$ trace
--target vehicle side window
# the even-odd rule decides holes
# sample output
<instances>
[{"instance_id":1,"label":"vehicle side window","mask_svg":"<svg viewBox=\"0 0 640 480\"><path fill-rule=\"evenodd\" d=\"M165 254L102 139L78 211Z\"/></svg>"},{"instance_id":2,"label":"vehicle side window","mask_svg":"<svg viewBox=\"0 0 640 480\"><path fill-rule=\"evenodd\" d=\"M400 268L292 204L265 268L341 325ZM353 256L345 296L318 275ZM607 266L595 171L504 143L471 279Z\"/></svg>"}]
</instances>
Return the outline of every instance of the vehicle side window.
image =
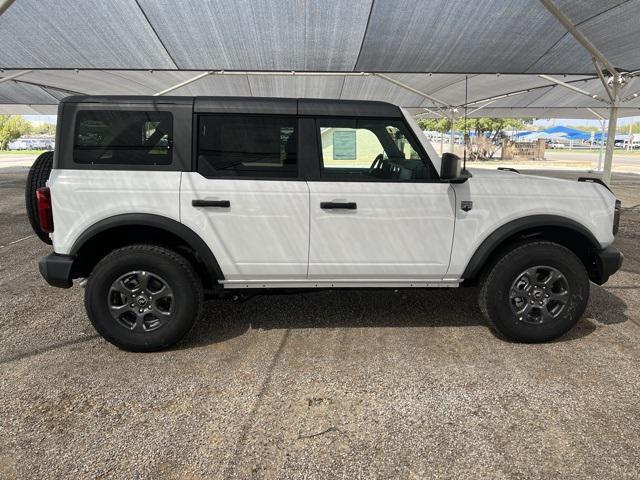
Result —
<instances>
[{"instance_id":1,"label":"vehicle side window","mask_svg":"<svg viewBox=\"0 0 640 480\"><path fill-rule=\"evenodd\" d=\"M171 112L158 112L115 110L82 110L77 113L75 129L73 157L75 162L81 164L130 165L169 165L172 160L172 151L171 144L173 125L173 118Z\"/></svg>"},{"instance_id":2,"label":"vehicle side window","mask_svg":"<svg viewBox=\"0 0 640 480\"><path fill-rule=\"evenodd\" d=\"M403 121L393 119L318 119L317 124L319 131L321 150L321 177L339 180L370 180L399 181L426 180L433 178L428 160L423 158L416 146L416 142Z\"/></svg>"},{"instance_id":3,"label":"vehicle side window","mask_svg":"<svg viewBox=\"0 0 640 480\"><path fill-rule=\"evenodd\" d=\"M200 115L198 123L197 168L198 172L207 177L297 178L298 174L297 147L297 117L278 116L212 115Z\"/></svg>"}]
</instances>

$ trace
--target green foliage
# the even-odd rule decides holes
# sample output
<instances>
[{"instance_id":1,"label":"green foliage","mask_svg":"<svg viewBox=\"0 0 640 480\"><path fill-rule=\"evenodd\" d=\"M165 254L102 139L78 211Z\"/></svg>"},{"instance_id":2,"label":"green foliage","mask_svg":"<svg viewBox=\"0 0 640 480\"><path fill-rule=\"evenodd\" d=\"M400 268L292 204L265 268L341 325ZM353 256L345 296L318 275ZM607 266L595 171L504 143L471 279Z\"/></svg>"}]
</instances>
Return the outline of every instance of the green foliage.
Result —
<instances>
[{"instance_id":1,"label":"green foliage","mask_svg":"<svg viewBox=\"0 0 640 480\"><path fill-rule=\"evenodd\" d=\"M446 118L432 119L426 118L422 118L418 120L418 124L422 130L435 131L440 133L444 133L448 132L451 128L451 121Z\"/></svg>"},{"instance_id":2,"label":"green foliage","mask_svg":"<svg viewBox=\"0 0 640 480\"><path fill-rule=\"evenodd\" d=\"M0 150L5 150L9 142L31 132L31 124L20 115L0 115Z\"/></svg>"},{"instance_id":3,"label":"green foliage","mask_svg":"<svg viewBox=\"0 0 640 480\"><path fill-rule=\"evenodd\" d=\"M471 118L467 119L467 128L469 132L474 132L478 136L491 132L494 139L499 138L505 130L520 130L533 123L533 119L501 118L492 118L482 117L480 118ZM431 119L427 118L422 118L417 121L421 129L443 133L449 132L451 128L451 121L446 118ZM459 118L455 123L454 127L455 131L464 132L464 118Z\"/></svg>"},{"instance_id":4,"label":"green foliage","mask_svg":"<svg viewBox=\"0 0 640 480\"><path fill-rule=\"evenodd\" d=\"M467 130L470 132L475 132L476 136L481 136L487 133L491 134L491 141L495 140L501 137L505 130L521 130L533 123L533 119L503 118L497 118L481 117L467 119ZM460 131L464 131L464 117L456 121L455 128Z\"/></svg>"},{"instance_id":5,"label":"green foliage","mask_svg":"<svg viewBox=\"0 0 640 480\"><path fill-rule=\"evenodd\" d=\"M38 135L42 134L55 135L56 125L49 123L40 123L42 124L32 125L30 133L33 134L38 134Z\"/></svg>"}]
</instances>

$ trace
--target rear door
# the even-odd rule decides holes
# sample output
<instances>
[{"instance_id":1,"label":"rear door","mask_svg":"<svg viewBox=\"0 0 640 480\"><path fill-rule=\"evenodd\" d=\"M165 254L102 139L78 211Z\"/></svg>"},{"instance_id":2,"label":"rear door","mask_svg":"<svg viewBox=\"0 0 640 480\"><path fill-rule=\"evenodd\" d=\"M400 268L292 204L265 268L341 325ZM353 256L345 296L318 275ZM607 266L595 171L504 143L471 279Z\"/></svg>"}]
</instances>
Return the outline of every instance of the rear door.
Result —
<instances>
[{"instance_id":1,"label":"rear door","mask_svg":"<svg viewBox=\"0 0 640 480\"><path fill-rule=\"evenodd\" d=\"M309 234L309 193L306 181L299 179L297 152L297 119L295 115L252 115L239 114L199 114L193 124L197 128L196 153L196 172L183 173L180 202L182 222L200 234L212 250L228 282L257 282L270 279L305 279L307 275Z\"/></svg>"},{"instance_id":2,"label":"rear door","mask_svg":"<svg viewBox=\"0 0 640 480\"><path fill-rule=\"evenodd\" d=\"M330 118L317 118L316 123L320 155L320 179L309 182L311 219L309 266L309 278L342 280L391 282L396 281L442 279L448 268L453 237L455 193L448 183L439 182L434 170L417 141L402 119Z\"/></svg>"}]
</instances>

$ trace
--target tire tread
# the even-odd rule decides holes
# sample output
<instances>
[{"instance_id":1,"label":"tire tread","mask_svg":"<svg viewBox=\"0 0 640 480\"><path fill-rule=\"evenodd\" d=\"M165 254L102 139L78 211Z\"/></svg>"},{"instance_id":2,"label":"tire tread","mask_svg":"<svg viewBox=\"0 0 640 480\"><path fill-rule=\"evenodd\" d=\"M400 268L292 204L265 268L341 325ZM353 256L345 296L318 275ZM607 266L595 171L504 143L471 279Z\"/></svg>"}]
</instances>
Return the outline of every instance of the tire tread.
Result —
<instances>
[{"instance_id":1,"label":"tire tread","mask_svg":"<svg viewBox=\"0 0 640 480\"><path fill-rule=\"evenodd\" d=\"M503 338L508 338L498 327L496 323L492 318L489 312L488 304L490 296L489 287L507 264L513 261L514 258L519 258L529 250L537 248L546 248L551 247L563 250L566 255L574 258L581 263L572 251L564 246L557 243L545 240L537 240L517 244L504 250L499 258L486 266L480 278L479 285L478 304L481 312L491 329L499 336Z\"/></svg>"},{"instance_id":2,"label":"tire tread","mask_svg":"<svg viewBox=\"0 0 640 480\"><path fill-rule=\"evenodd\" d=\"M39 223L36 197L35 193L37 189L45 186L51 172L53 164L53 151L47 151L38 156L29 171L27 178L25 189L25 204L30 225L37 236L44 242L48 244L52 244L49 234L41 229Z\"/></svg>"}]
</instances>

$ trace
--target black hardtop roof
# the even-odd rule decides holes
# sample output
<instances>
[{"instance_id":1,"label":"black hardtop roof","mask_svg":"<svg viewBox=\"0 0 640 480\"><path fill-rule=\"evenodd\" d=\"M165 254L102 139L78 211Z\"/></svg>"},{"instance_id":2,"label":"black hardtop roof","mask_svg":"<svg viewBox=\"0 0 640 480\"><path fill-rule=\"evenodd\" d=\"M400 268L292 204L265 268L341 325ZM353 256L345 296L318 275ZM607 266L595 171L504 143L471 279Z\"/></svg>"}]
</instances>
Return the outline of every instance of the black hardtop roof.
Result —
<instances>
[{"instance_id":1,"label":"black hardtop roof","mask_svg":"<svg viewBox=\"0 0 640 480\"><path fill-rule=\"evenodd\" d=\"M201 113L230 113L308 115L331 116L403 117L398 106L386 102L359 100L307 99L264 97L246 97L212 96L193 97L189 96L70 96L61 100L61 103L80 104L143 105L193 105L194 112Z\"/></svg>"}]
</instances>

